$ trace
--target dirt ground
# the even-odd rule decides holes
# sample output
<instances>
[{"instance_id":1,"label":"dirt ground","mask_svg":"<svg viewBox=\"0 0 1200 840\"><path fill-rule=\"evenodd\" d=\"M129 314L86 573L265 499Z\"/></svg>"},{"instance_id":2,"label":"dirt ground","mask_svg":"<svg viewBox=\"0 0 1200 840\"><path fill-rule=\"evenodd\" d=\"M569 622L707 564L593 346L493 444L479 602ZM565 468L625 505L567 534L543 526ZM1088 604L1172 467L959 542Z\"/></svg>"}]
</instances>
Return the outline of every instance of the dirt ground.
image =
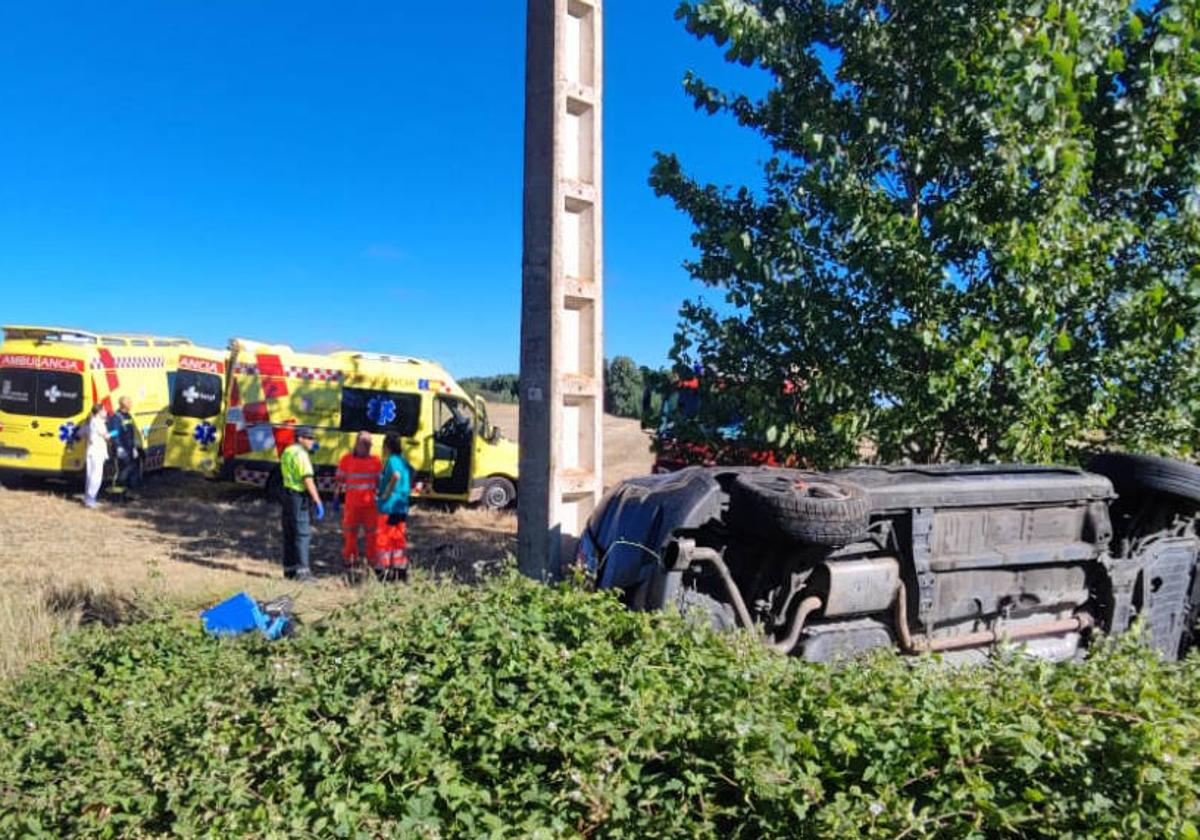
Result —
<instances>
[{"instance_id":1,"label":"dirt ground","mask_svg":"<svg viewBox=\"0 0 1200 840\"><path fill-rule=\"evenodd\" d=\"M173 609L198 610L242 589L262 600L290 593L305 618L315 617L358 596L361 588L348 584L342 575L340 530L333 516L315 527L311 561L320 583L303 587L281 578L279 509L257 491L188 474L169 472L151 476L136 502L104 505L92 512L83 508L77 490L49 483L0 492L0 679L20 671L27 663L45 655L62 632L84 620L119 624L147 603L170 604ZM439 574L467 583L516 552L516 514L428 504L415 507L409 522L410 554L415 575ZM650 470L648 439L633 421L609 417L606 423L606 483ZM496 406L492 420L516 438L516 406Z\"/></svg>"}]
</instances>

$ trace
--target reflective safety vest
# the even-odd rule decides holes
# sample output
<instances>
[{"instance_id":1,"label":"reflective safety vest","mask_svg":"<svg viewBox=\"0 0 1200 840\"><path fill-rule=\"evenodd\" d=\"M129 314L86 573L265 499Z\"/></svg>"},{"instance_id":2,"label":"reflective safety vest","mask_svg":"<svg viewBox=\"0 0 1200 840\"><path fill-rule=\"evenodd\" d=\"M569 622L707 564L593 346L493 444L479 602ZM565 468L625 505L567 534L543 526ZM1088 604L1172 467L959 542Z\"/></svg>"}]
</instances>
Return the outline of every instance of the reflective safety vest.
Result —
<instances>
[{"instance_id":1,"label":"reflective safety vest","mask_svg":"<svg viewBox=\"0 0 1200 840\"><path fill-rule=\"evenodd\" d=\"M305 479L314 477L314 470L308 453L300 443L294 443L285 449L280 459L280 466L283 485L285 489L301 492L306 492Z\"/></svg>"},{"instance_id":2,"label":"reflective safety vest","mask_svg":"<svg viewBox=\"0 0 1200 840\"><path fill-rule=\"evenodd\" d=\"M345 503L347 507L374 507L377 482L382 469L382 463L377 456L358 457L351 453L340 458L337 471L337 480L345 493Z\"/></svg>"}]
</instances>

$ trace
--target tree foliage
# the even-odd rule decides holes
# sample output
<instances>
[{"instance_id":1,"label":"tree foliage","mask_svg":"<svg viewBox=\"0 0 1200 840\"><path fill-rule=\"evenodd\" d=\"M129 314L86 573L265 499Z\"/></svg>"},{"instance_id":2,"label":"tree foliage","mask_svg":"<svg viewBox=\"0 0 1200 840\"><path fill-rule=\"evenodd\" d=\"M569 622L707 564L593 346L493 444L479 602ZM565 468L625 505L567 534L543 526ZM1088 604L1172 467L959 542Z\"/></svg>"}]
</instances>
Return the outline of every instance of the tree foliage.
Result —
<instances>
[{"instance_id":1,"label":"tree foliage","mask_svg":"<svg viewBox=\"0 0 1200 840\"><path fill-rule=\"evenodd\" d=\"M606 411L616 416L634 418L640 417L643 385L643 373L630 356L618 355L606 364L604 398Z\"/></svg>"},{"instance_id":2,"label":"tree foliage","mask_svg":"<svg viewBox=\"0 0 1200 840\"><path fill-rule=\"evenodd\" d=\"M650 183L692 218L697 255L687 266L696 279L723 292L725 304L690 301L683 308L674 354L683 365L699 362L738 383L748 419L766 428L787 416L795 420L775 441L779 448L825 464L854 459L865 439L885 458L1061 460L1096 442L1180 453L1197 450L1200 381L1200 1L1133 3L1128 0L704 0L679 7L690 33L724 46L728 59L766 71L772 84L760 99L719 89L689 73L684 86L698 109L729 115L770 142L761 186L722 190L688 176L676 156L659 154Z\"/></svg>"}]
</instances>

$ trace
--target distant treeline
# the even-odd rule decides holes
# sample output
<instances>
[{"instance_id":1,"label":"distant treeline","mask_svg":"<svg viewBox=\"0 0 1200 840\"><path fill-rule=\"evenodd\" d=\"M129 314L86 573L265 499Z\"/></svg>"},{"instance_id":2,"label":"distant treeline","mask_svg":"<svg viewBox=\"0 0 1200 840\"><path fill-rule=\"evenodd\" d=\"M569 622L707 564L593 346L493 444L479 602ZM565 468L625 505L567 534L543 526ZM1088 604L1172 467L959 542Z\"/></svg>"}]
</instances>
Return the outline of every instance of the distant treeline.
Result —
<instances>
[{"instance_id":1,"label":"distant treeline","mask_svg":"<svg viewBox=\"0 0 1200 840\"><path fill-rule=\"evenodd\" d=\"M461 387L469 394L473 396L481 396L491 402L516 404L519 400L519 375L514 373L479 377L469 377L458 380Z\"/></svg>"},{"instance_id":2,"label":"distant treeline","mask_svg":"<svg viewBox=\"0 0 1200 840\"><path fill-rule=\"evenodd\" d=\"M617 356L606 362L605 401L605 411L616 416L637 418L641 416L643 387L647 375L653 377L656 372L644 367L639 367L629 356ZM515 404L519 402L519 374L512 373L488 376L463 378L458 381L465 391L473 396L481 396L490 402Z\"/></svg>"}]
</instances>

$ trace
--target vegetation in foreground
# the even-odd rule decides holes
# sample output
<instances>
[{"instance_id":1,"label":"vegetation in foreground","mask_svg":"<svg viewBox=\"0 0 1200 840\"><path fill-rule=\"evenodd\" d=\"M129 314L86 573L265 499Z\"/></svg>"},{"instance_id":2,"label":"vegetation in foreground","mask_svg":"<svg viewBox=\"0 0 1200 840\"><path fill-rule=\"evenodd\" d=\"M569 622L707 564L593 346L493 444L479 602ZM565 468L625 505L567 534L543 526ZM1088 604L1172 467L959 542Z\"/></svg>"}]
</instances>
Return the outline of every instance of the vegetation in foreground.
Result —
<instances>
[{"instance_id":1,"label":"vegetation in foreground","mask_svg":"<svg viewBox=\"0 0 1200 840\"><path fill-rule=\"evenodd\" d=\"M807 665L769 654L747 639L722 639L673 617L630 613L612 598L505 577L477 589L443 587L377 594L282 642L207 639L193 622L158 621L76 635L60 663L39 666L0 693L0 834L14 836L625 836L1195 836L1200 813L1200 660L1164 664L1127 641L1105 647L1083 663L1054 666L1010 656L987 667L955 670L887 655L837 668Z\"/></svg>"}]
</instances>

